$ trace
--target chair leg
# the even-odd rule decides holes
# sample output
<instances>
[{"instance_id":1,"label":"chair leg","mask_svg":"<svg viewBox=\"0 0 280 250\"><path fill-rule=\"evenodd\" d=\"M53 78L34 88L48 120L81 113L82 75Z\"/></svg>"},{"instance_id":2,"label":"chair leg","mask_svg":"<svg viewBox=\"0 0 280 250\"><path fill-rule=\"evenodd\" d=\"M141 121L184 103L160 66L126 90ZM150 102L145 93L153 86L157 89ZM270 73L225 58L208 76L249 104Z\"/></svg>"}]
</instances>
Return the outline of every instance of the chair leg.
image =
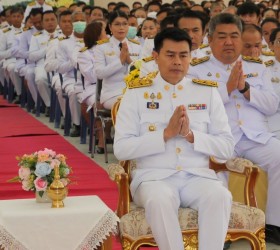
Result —
<instances>
[{"instance_id":1,"label":"chair leg","mask_svg":"<svg viewBox=\"0 0 280 250\"><path fill-rule=\"evenodd\" d=\"M93 136L94 126L93 128L94 124L94 114L92 108L90 111L90 117L89 132L90 132L89 139L89 153L92 153L93 147Z\"/></svg>"},{"instance_id":2,"label":"chair leg","mask_svg":"<svg viewBox=\"0 0 280 250\"><path fill-rule=\"evenodd\" d=\"M80 140L80 144L86 144L87 127L87 124L85 119L82 114L81 119L81 129Z\"/></svg>"},{"instance_id":3,"label":"chair leg","mask_svg":"<svg viewBox=\"0 0 280 250\"><path fill-rule=\"evenodd\" d=\"M12 103L12 102L14 98L14 85L12 83L11 79L9 79L8 84L8 102L11 103Z\"/></svg>"},{"instance_id":4,"label":"chair leg","mask_svg":"<svg viewBox=\"0 0 280 250\"><path fill-rule=\"evenodd\" d=\"M61 121L61 116L62 114L60 106L58 99L56 99L55 107L55 111L54 126L55 128L59 128Z\"/></svg>"},{"instance_id":5,"label":"chair leg","mask_svg":"<svg viewBox=\"0 0 280 250\"><path fill-rule=\"evenodd\" d=\"M4 99L7 99L8 97L8 82L6 78L4 80L4 86L3 93Z\"/></svg>"},{"instance_id":6,"label":"chair leg","mask_svg":"<svg viewBox=\"0 0 280 250\"><path fill-rule=\"evenodd\" d=\"M24 108L27 102L27 90L24 83L24 77L21 77L21 88L22 90L20 102L22 108Z\"/></svg>"},{"instance_id":7,"label":"chair leg","mask_svg":"<svg viewBox=\"0 0 280 250\"><path fill-rule=\"evenodd\" d=\"M102 127L103 137L104 149L104 153L105 163L108 163L108 154L106 140L105 128L106 124L105 120L101 118Z\"/></svg>"},{"instance_id":8,"label":"chair leg","mask_svg":"<svg viewBox=\"0 0 280 250\"><path fill-rule=\"evenodd\" d=\"M49 122L54 122L55 118L55 107L57 100L56 92L55 92L54 88L51 88L51 100L50 109L50 113Z\"/></svg>"},{"instance_id":9,"label":"chair leg","mask_svg":"<svg viewBox=\"0 0 280 250\"><path fill-rule=\"evenodd\" d=\"M36 109L36 117L40 117L41 109L42 101L41 97L39 93L37 93Z\"/></svg>"},{"instance_id":10,"label":"chair leg","mask_svg":"<svg viewBox=\"0 0 280 250\"><path fill-rule=\"evenodd\" d=\"M65 136L69 136L70 135L71 123L71 115L70 111L69 100L68 96L65 96L66 100L65 105L66 106L65 111L65 118L64 133Z\"/></svg>"}]
</instances>

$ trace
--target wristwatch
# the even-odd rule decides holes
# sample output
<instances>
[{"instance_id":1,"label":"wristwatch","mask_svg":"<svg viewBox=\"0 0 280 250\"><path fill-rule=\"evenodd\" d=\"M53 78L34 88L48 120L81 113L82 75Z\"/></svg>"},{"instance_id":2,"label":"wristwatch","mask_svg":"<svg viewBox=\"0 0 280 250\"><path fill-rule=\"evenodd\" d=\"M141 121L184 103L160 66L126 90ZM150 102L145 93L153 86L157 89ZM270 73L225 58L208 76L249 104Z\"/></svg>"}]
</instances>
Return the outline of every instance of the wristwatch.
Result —
<instances>
[{"instance_id":1,"label":"wristwatch","mask_svg":"<svg viewBox=\"0 0 280 250\"><path fill-rule=\"evenodd\" d=\"M248 82L246 80L245 83L245 87L241 90L238 91L242 94L243 94L248 90L250 89L250 86Z\"/></svg>"}]
</instances>

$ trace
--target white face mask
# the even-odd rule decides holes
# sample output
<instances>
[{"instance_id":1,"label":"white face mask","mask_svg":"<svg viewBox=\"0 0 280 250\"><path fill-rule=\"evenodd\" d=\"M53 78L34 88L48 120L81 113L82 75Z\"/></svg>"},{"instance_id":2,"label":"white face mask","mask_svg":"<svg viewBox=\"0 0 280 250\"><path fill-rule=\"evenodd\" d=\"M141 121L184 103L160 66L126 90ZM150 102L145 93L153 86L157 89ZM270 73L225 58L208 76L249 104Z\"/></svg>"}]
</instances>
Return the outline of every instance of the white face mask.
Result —
<instances>
[{"instance_id":1,"label":"white face mask","mask_svg":"<svg viewBox=\"0 0 280 250\"><path fill-rule=\"evenodd\" d=\"M137 22L138 26L142 24L145 19L146 18L137 18Z\"/></svg>"},{"instance_id":2,"label":"white face mask","mask_svg":"<svg viewBox=\"0 0 280 250\"><path fill-rule=\"evenodd\" d=\"M272 9L277 10L278 10L278 5L273 5Z\"/></svg>"},{"instance_id":3,"label":"white face mask","mask_svg":"<svg viewBox=\"0 0 280 250\"><path fill-rule=\"evenodd\" d=\"M156 19L157 12L153 11L154 12L150 12L146 15L149 17Z\"/></svg>"}]
</instances>

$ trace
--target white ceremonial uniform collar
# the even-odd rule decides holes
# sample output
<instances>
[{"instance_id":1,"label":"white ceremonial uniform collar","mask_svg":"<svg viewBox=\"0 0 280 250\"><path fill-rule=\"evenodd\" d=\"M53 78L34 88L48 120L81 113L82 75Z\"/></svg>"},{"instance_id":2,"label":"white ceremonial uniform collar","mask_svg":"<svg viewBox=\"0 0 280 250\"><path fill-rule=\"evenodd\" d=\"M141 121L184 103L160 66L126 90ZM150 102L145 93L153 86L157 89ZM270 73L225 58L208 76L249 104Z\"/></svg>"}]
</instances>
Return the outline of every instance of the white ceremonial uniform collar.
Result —
<instances>
[{"instance_id":1,"label":"white ceremonial uniform collar","mask_svg":"<svg viewBox=\"0 0 280 250\"><path fill-rule=\"evenodd\" d=\"M115 45L118 47L120 43L119 39L118 41L114 36L111 36L110 41ZM121 42L123 43L124 42L128 43L128 40L126 38Z\"/></svg>"},{"instance_id":2,"label":"white ceremonial uniform collar","mask_svg":"<svg viewBox=\"0 0 280 250\"><path fill-rule=\"evenodd\" d=\"M177 85L181 84L185 84L184 83L186 79L184 76L181 81L174 85L170 83L163 79L159 71L158 73L154 79L154 82L159 82L162 86L169 85L170 87L174 87L174 89Z\"/></svg>"},{"instance_id":3,"label":"white ceremonial uniform collar","mask_svg":"<svg viewBox=\"0 0 280 250\"><path fill-rule=\"evenodd\" d=\"M214 60L215 65L216 65L221 68L225 69L227 71L231 70L234 65L235 65L236 61L240 60L241 58L241 56L238 57L238 58L234 63L230 64L225 64L221 62L217 59L213 56L215 55L211 55L210 57L213 62Z\"/></svg>"}]
</instances>

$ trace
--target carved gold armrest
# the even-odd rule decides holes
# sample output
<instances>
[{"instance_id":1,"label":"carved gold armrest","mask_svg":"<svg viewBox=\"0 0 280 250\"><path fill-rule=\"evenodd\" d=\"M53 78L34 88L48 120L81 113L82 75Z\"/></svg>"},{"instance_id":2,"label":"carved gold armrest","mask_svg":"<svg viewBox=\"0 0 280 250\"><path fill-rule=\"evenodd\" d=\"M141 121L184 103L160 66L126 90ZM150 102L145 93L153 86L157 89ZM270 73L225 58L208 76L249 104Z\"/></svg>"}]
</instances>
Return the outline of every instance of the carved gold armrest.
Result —
<instances>
[{"instance_id":1,"label":"carved gold armrest","mask_svg":"<svg viewBox=\"0 0 280 250\"><path fill-rule=\"evenodd\" d=\"M259 173L259 168L250 161L246 159L240 158L234 158L229 160L225 163L218 163L215 159L211 157L210 160L210 168L216 171L216 172L227 171L240 175L242 175L245 177L244 196L245 204L249 206L256 207L257 207L257 202L254 189L256 183L256 179Z\"/></svg>"},{"instance_id":2,"label":"carved gold armrest","mask_svg":"<svg viewBox=\"0 0 280 250\"><path fill-rule=\"evenodd\" d=\"M119 195L118 199L117 214L120 219L123 215L124 215L129 212L130 195L129 186L129 176L125 171L125 170L121 165L117 164L110 164L108 167L108 172L110 179L116 182L118 187L118 191Z\"/></svg>"}]
</instances>

